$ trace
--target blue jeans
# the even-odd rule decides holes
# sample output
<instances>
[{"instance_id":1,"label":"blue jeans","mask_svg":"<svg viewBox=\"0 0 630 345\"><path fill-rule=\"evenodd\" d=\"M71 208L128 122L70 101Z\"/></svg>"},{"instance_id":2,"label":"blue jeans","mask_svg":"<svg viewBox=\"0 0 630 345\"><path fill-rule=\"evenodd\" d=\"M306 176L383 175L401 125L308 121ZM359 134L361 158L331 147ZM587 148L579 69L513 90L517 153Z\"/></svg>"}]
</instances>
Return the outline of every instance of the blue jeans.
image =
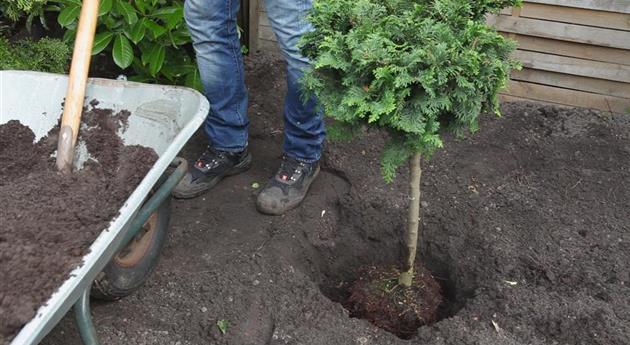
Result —
<instances>
[{"instance_id":1,"label":"blue jeans","mask_svg":"<svg viewBox=\"0 0 630 345\"><path fill-rule=\"evenodd\" d=\"M248 97L244 79L243 61L237 30L237 15L240 5L240 0L185 0L184 15L192 37L203 86L211 108L205 124L205 130L211 145L218 150L233 152L242 151L248 144L248 121L247 109ZM305 68L309 68L309 61L301 55L298 46L300 36L312 29L305 17L312 4L312 0L264 0L268 15L287 65L287 91L284 109L284 143L283 148L286 155L304 162L313 162L319 160L325 133L322 114L314 99L303 101L299 81Z\"/></svg>"}]
</instances>

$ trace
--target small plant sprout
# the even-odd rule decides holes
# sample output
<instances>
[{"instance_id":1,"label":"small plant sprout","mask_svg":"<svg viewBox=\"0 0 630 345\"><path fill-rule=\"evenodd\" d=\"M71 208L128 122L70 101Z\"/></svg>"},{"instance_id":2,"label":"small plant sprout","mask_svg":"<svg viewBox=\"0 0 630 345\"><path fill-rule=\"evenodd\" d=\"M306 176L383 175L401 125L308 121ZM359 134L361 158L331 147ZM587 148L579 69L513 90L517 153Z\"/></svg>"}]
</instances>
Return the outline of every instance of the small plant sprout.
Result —
<instances>
[{"instance_id":1,"label":"small plant sprout","mask_svg":"<svg viewBox=\"0 0 630 345\"><path fill-rule=\"evenodd\" d=\"M228 321L224 319L220 319L222 320L218 320L216 324L219 330L222 334L226 334L227 330L229 326L229 321Z\"/></svg>"},{"instance_id":2,"label":"small plant sprout","mask_svg":"<svg viewBox=\"0 0 630 345\"><path fill-rule=\"evenodd\" d=\"M305 74L303 83L307 96L316 95L326 114L336 120L328 129L332 137L356 133L356 127L365 126L382 129L389 133L389 141L382 151L381 168L384 179L389 182L395 180L397 169L407 162L410 171L408 220L405 239L406 255L398 283L406 287L411 286L414 276L414 266L420 230L421 158L427 158L443 145L440 135L441 128L449 128L460 134L477 131L479 114L485 112L499 113L498 92L506 86L510 71L519 65L509 57L516 45L485 24L486 13L496 13L505 7L521 5L519 0L316 0L309 19L315 29L303 39L303 53L313 61L312 69Z\"/></svg>"}]
</instances>

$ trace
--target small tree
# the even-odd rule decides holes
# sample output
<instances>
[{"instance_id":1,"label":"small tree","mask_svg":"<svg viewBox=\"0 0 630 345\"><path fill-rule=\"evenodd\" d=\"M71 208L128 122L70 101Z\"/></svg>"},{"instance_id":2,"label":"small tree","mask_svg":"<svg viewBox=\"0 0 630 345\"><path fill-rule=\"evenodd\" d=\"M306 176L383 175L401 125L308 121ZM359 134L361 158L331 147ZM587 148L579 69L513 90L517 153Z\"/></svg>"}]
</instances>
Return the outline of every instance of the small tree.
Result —
<instances>
[{"instance_id":1,"label":"small tree","mask_svg":"<svg viewBox=\"0 0 630 345\"><path fill-rule=\"evenodd\" d=\"M491 111L499 115L498 92L506 86L510 70L519 65L508 57L516 45L485 24L485 15L508 6L521 5L519 0L316 0L309 19L315 30L304 37L303 53L313 61L313 68L304 75L303 84L308 94L317 96L327 115L338 121L328 131L333 134L363 125L385 129L389 132L390 139L382 153L381 167L385 181L392 182L399 167L408 161L410 172L410 203L405 241L407 248L403 269L398 279L400 285L408 287L412 284L419 229L421 155L429 156L442 145L439 132L442 127L448 127L460 133L467 129L473 132L478 129L478 115L485 111Z\"/></svg>"}]
</instances>

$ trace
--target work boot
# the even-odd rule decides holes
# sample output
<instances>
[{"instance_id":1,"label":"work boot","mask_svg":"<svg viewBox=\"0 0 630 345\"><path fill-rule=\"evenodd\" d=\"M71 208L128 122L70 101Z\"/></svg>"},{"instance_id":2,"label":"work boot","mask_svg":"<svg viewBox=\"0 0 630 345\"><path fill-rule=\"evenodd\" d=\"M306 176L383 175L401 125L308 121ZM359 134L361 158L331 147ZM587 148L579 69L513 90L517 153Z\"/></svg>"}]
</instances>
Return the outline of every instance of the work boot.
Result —
<instances>
[{"instance_id":1,"label":"work boot","mask_svg":"<svg viewBox=\"0 0 630 345\"><path fill-rule=\"evenodd\" d=\"M246 147L244 151L235 153L217 150L209 146L175 188L172 194L175 198L193 198L199 196L213 187L224 177L237 174L246 171L250 167L252 158Z\"/></svg>"},{"instance_id":2,"label":"work boot","mask_svg":"<svg viewBox=\"0 0 630 345\"><path fill-rule=\"evenodd\" d=\"M280 168L274 177L267 183L258 196L257 201L257 209L262 213L273 215L279 215L299 205L306 195L311 184L318 174L320 169L318 162L310 163L305 163L289 157L284 156Z\"/></svg>"}]
</instances>

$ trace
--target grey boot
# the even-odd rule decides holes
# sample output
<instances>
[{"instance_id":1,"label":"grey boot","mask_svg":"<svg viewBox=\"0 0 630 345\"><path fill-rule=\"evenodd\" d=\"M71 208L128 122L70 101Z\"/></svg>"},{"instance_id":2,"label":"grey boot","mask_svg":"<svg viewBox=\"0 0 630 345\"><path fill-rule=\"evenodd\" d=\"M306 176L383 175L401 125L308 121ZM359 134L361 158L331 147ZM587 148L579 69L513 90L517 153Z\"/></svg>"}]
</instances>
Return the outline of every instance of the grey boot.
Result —
<instances>
[{"instance_id":1,"label":"grey boot","mask_svg":"<svg viewBox=\"0 0 630 345\"><path fill-rule=\"evenodd\" d=\"M258 196L257 203L257 209L262 213L272 215L279 215L299 205L306 195L311 184L317 176L320 169L319 162L309 163L305 163L289 157L285 156L278 171L272 179L267 183Z\"/></svg>"},{"instance_id":2,"label":"grey boot","mask_svg":"<svg viewBox=\"0 0 630 345\"><path fill-rule=\"evenodd\" d=\"M194 198L204 193L213 187L224 177L237 174L245 171L250 167L252 158L247 149L241 152L236 153L220 151L208 146L208 148L190 169L173 191L172 194L175 198Z\"/></svg>"}]
</instances>

